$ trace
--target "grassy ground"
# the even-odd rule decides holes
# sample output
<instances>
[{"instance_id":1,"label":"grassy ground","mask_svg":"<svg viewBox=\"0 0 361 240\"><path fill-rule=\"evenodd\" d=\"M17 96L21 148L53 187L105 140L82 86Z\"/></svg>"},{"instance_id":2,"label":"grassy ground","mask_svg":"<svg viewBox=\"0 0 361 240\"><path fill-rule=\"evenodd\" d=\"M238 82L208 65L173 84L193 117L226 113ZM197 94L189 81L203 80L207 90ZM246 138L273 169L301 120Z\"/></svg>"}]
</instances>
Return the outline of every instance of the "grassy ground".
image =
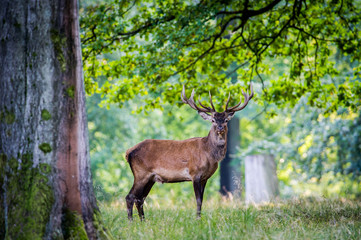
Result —
<instances>
[{"instance_id":1,"label":"grassy ground","mask_svg":"<svg viewBox=\"0 0 361 240\"><path fill-rule=\"evenodd\" d=\"M310 198L312 199L298 199L258 206L251 205L247 206L241 203L210 200L204 203L202 219L195 219L195 202L169 204L165 203L155 205L151 203L145 206L146 222L140 222L136 213L133 222L128 222L125 203L111 204L100 203L100 207L103 214L105 225L116 239L293 239L361 239L361 202L339 199L335 200Z\"/></svg>"}]
</instances>

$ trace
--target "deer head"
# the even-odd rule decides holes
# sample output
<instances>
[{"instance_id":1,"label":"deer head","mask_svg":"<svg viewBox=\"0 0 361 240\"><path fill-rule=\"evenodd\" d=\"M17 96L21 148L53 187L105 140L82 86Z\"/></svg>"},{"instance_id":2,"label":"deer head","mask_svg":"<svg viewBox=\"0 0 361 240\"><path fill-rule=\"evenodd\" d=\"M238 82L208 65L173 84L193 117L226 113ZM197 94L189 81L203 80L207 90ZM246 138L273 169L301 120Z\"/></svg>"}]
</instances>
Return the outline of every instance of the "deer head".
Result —
<instances>
[{"instance_id":1,"label":"deer head","mask_svg":"<svg viewBox=\"0 0 361 240\"><path fill-rule=\"evenodd\" d=\"M212 101L212 97L209 91L210 103L211 107L205 106L198 100L200 107L195 103L193 98L195 93L194 88L189 99L185 96L185 89L184 84L181 96L182 101L198 112L198 114L205 120L212 121L212 127L211 131L215 132L216 140L221 144L225 140L225 136L228 130L227 128L227 124L233 117L236 112L241 110L245 108L250 100L251 100L254 94L252 84L250 86L250 94L246 93L242 90L242 93L245 99L242 105L242 97L239 102L239 103L232 107L228 108L229 102L231 98L230 92L229 94L225 109L223 112L217 112Z\"/></svg>"}]
</instances>

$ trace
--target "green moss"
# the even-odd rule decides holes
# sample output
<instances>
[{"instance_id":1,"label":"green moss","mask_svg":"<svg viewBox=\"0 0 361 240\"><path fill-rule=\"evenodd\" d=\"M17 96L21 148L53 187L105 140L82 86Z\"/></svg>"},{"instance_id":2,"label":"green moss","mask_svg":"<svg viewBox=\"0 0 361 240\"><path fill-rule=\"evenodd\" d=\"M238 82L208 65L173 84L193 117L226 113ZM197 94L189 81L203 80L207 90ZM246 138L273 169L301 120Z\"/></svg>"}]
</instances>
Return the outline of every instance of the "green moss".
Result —
<instances>
[{"instance_id":1,"label":"green moss","mask_svg":"<svg viewBox=\"0 0 361 240\"><path fill-rule=\"evenodd\" d=\"M33 155L29 153L25 153L27 154L23 154L23 155L19 157L21 158L23 162L27 161L28 162L32 160L33 159Z\"/></svg>"},{"instance_id":2,"label":"green moss","mask_svg":"<svg viewBox=\"0 0 361 240\"><path fill-rule=\"evenodd\" d=\"M4 170L5 169L6 159L7 159L5 154L1 153L0 156L0 170ZM0 176L4 176L1 174L4 172L0 171Z\"/></svg>"},{"instance_id":3,"label":"green moss","mask_svg":"<svg viewBox=\"0 0 361 240\"><path fill-rule=\"evenodd\" d=\"M31 153L20 156L22 162L20 166L14 165L12 161L9 161L9 171L6 171L7 179L7 199L6 199L8 207L8 227L6 230L6 239L41 239L44 237L46 230L46 226L48 222L54 201L54 195L52 187L48 183L49 175L46 174L37 167L32 167L32 155ZM43 168L47 164L42 164L41 168ZM52 168L49 164L47 168Z\"/></svg>"},{"instance_id":4,"label":"green moss","mask_svg":"<svg viewBox=\"0 0 361 240\"><path fill-rule=\"evenodd\" d=\"M76 212L71 211L66 209L63 216L62 223L62 227L64 238L65 239L88 239L84 224L81 216Z\"/></svg>"},{"instance_id":5,"label":"green moss","mask_svg":"<svg viewBox=\"0 0 361 240\"><path fill-rule=\"evenodd\" d=\"M3 194L0 194L0 203L1 201L0 208L0 239L5 239L5 235L6 231L5 226L5 214L4 207L2 203L4 202ZM5 154L1 153L0 154L0 185L1 190L4 182L5 171L6 161L6 159L7 159Z\"/></svg>"},{"instance_id":6,"label":"green moss","mask_svg":"<svg viewBox=\"0 0 361 240\"><path fill-rule=\"evenodd\" d=\"M44 108L41 112L41 116L42 120L46 121L51 119L51 114L45 109Z\"/></svg>"},{"instance_id":7,"label":"green moss","mask_svg":"<svg viewBox=\"0 0 361 240\"><path fill-rule=\"evenodd\" d=\"M40 171L44 174L50 174L52 169L50 165L49 164L41 163L40 163L38 167Z\"/></svg>"},{"instance_id":8,"label":"green moss","mask_svg":"<svg viewBox=\"0 0 361 240\"><path fill-rule=\"evenodd\" d=\"M4 117L6 125L7 124L13 124L15 121L15 114L12 112L6 112Z\"/></svg>"},{"instance_id":9,"label":"green moss","mask_svg":"<svg viewBox=\"0 0 361 240\"><path fill-rule=\"evenodd\" d=\"M74 98L75 94L75 87L73 86L71 86L67 88L66 91L67 96L71 98Z\"/></svg>"},{"instance_id":10,"label":"green moss","mask_svg":"<svg viewBox=\"0 0 361 240\"><path fill-rule=\"evenodd\" d=\"M16 171L19 165L19 163L17 159L13 157L9 159L9 165L10 169L14 170L15 171Z\"/></svg>"},{"instance_id":11,"label":"green moss","mask_svg":"<svg viewBox=\"0 0 361 240\"><path fill-rule=\"evenodd\" d=\"M67 45L66 44L66 37L61 35L57 30L53 29L52 31L51 29L51 39L54 46L54 51L55 49L57 59L60 64L61 69L64 73L65 71L67 66L66 65L66 60L63 51L63 46Z\"/></svg>"},{"instance_id":12,"label":"green moss","mask_svg":"<svg viewBox=\"0 0 361 240\"><path fill-rule=\"evenodd\" d=\"M51 144L45 143L43 143L39 145L39 149L42 151L46 154L52 151L52 149L50 145Z\"/></svg>"}]
</instances>

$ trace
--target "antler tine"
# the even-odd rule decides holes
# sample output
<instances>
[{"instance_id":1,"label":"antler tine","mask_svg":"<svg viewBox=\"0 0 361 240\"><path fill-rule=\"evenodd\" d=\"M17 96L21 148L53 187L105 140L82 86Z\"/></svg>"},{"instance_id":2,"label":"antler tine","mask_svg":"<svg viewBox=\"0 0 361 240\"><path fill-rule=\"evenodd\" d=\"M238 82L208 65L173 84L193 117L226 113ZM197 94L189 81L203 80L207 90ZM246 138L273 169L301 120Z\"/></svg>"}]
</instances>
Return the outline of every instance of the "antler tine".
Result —
<instances>
[{"instance_id":1,"label":"antler tine","mask_svg":"<svg viewBox=\"0 0 361 240\"><path fill-rule=\"evenodd\" d=\"M187 104L192 108L198 111L203 112L213 112L213 110L207 107L204 107L201 103L201 106L205 108L202 108L198 107L195 103L193 98L195 93L194 88L192 91L190 98L188 99L185 94L185 87L183 84L183 87L181 97L182 101Z\"/></svg>"},{"instance_id":2,"label":"antler tine","mask_svg":"<svg viewBox=\"0 0 361 240\"><path fill-rule=\"evenodd\" d=\"M227 100L225 108L225 112L227 110L228 106L231 96L230 91L229 93L228 100Z\"/></svg>"},{"instance_id":3,"label":"antler tine","mask_svg":"<svg viewBox=\"0 0 361 240\"><path fill-rule=\"evenodd\" d=\"M183 103L187 103L188 102L184 99L187 99L188 100L185 95L185 88L184 84L182 90L181 95L181 99Z\"/></svg>"},{"instance_id":4,"label":"antler tine","mask_svg":"<svg viewBox=\"0 0 361 240\"><path fill-rule=\"evenodd\" d=\"M254 96L253 87L252 83L251 85L250 83L250 90L251 92L250 99Z\"/></svg>"},{"instance_id":5,"label":"antler tine","mask_svg":"<svg viewBox=\"0 0 361 240\"><path fill-rule=\"evenodd\" d=\"M251 83L250 86L250 91L251 91L250 95L248 95L248 91L245 93L242 89L242 93L245 99L244 103L241 105L242 101L242 97L239 103L233 107L230 108L225 110L227 112L234 112L239 111L246 107L249 101L254 96L253 87ZM239 106L240 105L242 106Z\"/></svg>"},{"instance_id":6,"label":"antler tine","mask_svg":"<svg viewBox=\"0 0 361 240\"><path fill-rule=\"evenodd\" d=\"M198 102L201 106L202 107L205 109L209 110L210 112L214 111L212 109L208 107L203 105L199 99L198 98Z\"/></svg>"},{"instance_id":7,"label":"antler tine","mask_svg":"<svg viewBox=\"0 0 361 240\"><path fill-rule=\"evenodd\" d=\"M211 106L214 112L216 112L215 108L213 104L212 99L211 93L209 90L209 94Z\"/></svg>"}]
</instances>

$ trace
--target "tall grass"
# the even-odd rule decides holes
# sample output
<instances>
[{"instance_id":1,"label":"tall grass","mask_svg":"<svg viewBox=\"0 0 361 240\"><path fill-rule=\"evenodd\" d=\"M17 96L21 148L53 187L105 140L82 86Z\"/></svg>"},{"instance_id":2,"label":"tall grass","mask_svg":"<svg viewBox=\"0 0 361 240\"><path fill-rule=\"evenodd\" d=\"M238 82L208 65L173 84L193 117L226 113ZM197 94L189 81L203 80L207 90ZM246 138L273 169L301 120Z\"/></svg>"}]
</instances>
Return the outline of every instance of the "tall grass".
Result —
<instances>
[{"instance_id":1,"label":"tall grass","mask_svg":"<svg viewBox=\"0 0 361 240\"><path fill-rule=\"evenodd\" d=\"M126 208L124 202L100 203L100 207L102 212L105 225L115 239L361 239L361 202L342 199L320 199L312 198L283 201L261 205L247 205L236 201L228 202L215 198L204 202L202 219L196 219L194 199L185 202L169 203L165 201L157 204L152 203L145 205L146 221L140 222L134 208L134 222L128 222Z\"/></svg>"}]
</instances>

